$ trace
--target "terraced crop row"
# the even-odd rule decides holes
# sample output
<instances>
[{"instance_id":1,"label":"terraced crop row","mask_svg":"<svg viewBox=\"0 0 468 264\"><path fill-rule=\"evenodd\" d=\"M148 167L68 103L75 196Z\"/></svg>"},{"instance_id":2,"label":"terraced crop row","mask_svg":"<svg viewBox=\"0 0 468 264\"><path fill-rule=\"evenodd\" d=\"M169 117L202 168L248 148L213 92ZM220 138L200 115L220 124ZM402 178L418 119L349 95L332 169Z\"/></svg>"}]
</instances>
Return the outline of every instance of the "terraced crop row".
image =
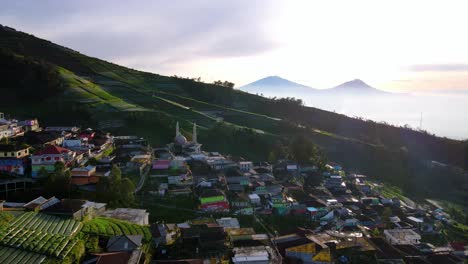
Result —
<instances>
[{"instance_id":1,"label":"terraced crop row","mask_svg":"<svg viewBox=\"0 0 468 264\"><path fill-rule=\"evenodd\" d=\"M67 255L76 243L76 240L73 240L73 236L79 229L83 225L79 222L71 219L63 219L59 217L38 213L28 212L15 219L15 220L0 228L0 245L6 247L10 248L38 254L56 257L63 258Z\"/></svg>"},{"instance_id":2,"label":"terraced crop row","mask_svg":"<svg viewBox=\"0 0 468 264\"><path fill-rule=\"evenodd\" d=\"M19 227L23 229L33 230L37 230L46 233L67 235L71 235L77 232L81 225L81 223L72 219L62 219L62 218L50 215L31 212L29 212L22 215L13 221L8 225L9 229L12 227ZM0 228L0 232L6 228Z\"/></svg>"},{"instance_id":3,"label":"terraced crop row","mask_svg":"<svg viewBox=\"0 0 468 264\"><path fill-rule=\"evenodd\" d=\"M46 259L45 255L38 254L18 249L7 247L0 247L0 263L17 263L32 264L41 263Z\"/></svg>"},{"instance_id":4,"label":"terraced crop row","mask_svg":"<svg viewBox=\"0 0 468 264\"><path fill-rule=\"evenodd\" d=\"M151 241L151 234L148 227L114 219L108 218L96 218L83 224L82 232L95 235L105 236L130 235L143 235L145 241Z\"/></svg>"}]
</instances>

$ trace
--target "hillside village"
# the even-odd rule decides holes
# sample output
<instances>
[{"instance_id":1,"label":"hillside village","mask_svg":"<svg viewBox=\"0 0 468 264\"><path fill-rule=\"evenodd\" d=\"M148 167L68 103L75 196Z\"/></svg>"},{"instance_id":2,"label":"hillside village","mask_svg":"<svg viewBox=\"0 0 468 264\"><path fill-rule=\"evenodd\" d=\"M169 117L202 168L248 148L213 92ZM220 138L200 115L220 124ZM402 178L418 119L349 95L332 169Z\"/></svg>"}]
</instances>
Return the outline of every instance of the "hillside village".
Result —
<instances>
[{"instance_id":1,"label":"hillside village","mask_svg":"<svg viewBox=\"0 0 468 264\"><path fill-rule=\"evenodd\" d=\"M136 135L114 135L98 129L77 127L71 122L62 126L41 126L39 119L17 120L0 114L0 263L224 263L461 263L466 261L468 253L467 228L456 221L437 201L429 200L413 201L373 177L350 172L335 162L320 164L279 159L273 162L247 160L224 153L203 150L203 143L198 140L198 126L194 122L192 131L184 131L177 122L173 138L168 138L165 146L151 146L146 139Z\"/></svg>"}]
</instances>

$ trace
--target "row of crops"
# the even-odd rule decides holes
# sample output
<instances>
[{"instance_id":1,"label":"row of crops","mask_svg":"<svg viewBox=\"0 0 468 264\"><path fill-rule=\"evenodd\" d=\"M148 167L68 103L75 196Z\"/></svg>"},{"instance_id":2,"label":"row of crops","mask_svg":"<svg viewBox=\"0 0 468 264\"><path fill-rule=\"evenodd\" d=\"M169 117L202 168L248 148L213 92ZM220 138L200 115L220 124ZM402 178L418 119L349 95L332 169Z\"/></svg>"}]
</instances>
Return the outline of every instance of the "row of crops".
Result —
<instances>
[{"instance_id":1,"label":"row of crops","mask_svg":"<svg viewBox=\"0 0 468 264\"><path fill-rule=\"evenodd\" d=\"M42 263L46 258L46 256L26 251L18 249L6 247L1 247L0 245L0 263L24 263L31 264Z\"/></svg>"},{"instance_id":2,"label":"row of crops","mask_svg":"<svg viewBox=\"0 0 468 264\"><path fill-rule=\"evenodd\" d=\"M15 248L46 255L56 257L62 258L66 256L73 247L76 241L69 236L58 234L51 234L43 233L39 231L35 231L25 229L15 232L11 232L7 235L0 241L0 245ZM1 235L4 236L3 232Z\"/></svg>"},{"instance_id":3,"label":"row of crops","mask_svg":"<svg viewBox=\"0 0 468 264\"><path fill-rule=\"evenodd\" d=\"M95 235L104 236L108 237L122 235L143 235L145 243L151 241L152 236L148 227L114 219L98 217L92 220L85 222L81 231L84 233Z\"/></svg>"},{"instance_id":4,"label":"row of crops","mask_svg":"<svg viewBox=\"0 0 468 264\"><path fill-rule=\"evenodd\" d=\"M0 245L27 253L35 253L64 259L78 241L72 237L78 231L82 224L80 222L70 219L63 219L59 217L39 213L29 212L22 215L4 226L0 227Z\"/></svg>"},{"instance_id":5,"label":"row of crops","mask_svg":"<svg viewBox=\"0 0 468 264\"><path fill-rule=\"evenodd\" d=\"M28 212L15 219L15 220L9 223L9 228L15 227L25 229L33 230L51 234L73 235L78 231L81 226L81 222L71 219L65 219L58 217L50 215L31 212Z\"/></svg>"}]
</instances>

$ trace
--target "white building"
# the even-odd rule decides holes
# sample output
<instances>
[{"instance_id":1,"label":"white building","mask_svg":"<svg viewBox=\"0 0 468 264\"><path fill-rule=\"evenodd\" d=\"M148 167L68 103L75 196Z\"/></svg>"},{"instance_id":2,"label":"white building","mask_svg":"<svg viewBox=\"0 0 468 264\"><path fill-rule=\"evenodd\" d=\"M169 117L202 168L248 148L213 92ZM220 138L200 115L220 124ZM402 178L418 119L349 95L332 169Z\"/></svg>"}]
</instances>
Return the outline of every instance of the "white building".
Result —
<instances>
[{"instance_id":1,"label":"white building","mask_svg":"<svg viewBox=\"0 0 468 264\"><path fill-rule=\"evenodd\" d=\"M239 162L239 169L244 172L247 172L251 170L252 168L253 170L253 163L249 161L245 161L243 162Z\"/></svg>"},{"instance_id":2,"label":"white building","mask_svg":"<svg viewBox=\"0 0 468 264\"><path fill-rule=\"evenodd\" d=\"M268 252L265 246L259 246L255 247L237 247L233 249L234 257L232 258L232 262L236 264L269 264L270 262L270 257Z\"/></svg>"},{"instance_id":3,"label":"white building","mask_svg":"<svg viewBox=\"0 0 468 264\"><path fill-rule=\"evenodd\" d=\"M226 217L224 218L216 219L216 222L225 229L228 228L240 228L240 226L239 222L237 218Z\"/></svg>"},{"instance_id":4,"label":"white building","mask_svg":"<svg viewBox=\"0 0 468 264\"><path fill-rule=\"evenodd\" d=\"M208 157L206 160L207 163L212 169L217 171L222 170L233 167L236 167L237 165L235 162L224 158L225 157L219 156L221 157Z\"/></svg>"},{"instance_id":5,"label":"white building","mask_svg":"<svg viewBox=\"0 0 468 264\"><path fill-rule=\"evenodd\" d=\"M259 205L261 204L261 200L258 194L250 194L249 197L250 202L255 205Z\"/></svg>"},{"instance_id":6,"label":"white building","mask_svg":"<svg viewBox=\"0 0 468 264\"><path fill-rule=\"evenodd\" d=\"M390 244L395 245L409 245L418 244L421 238L421 236L414 231L410 229L391 229L387 230L384 230L384 234L385 238Z\"/></svg>"},{"instance_id":7,"label":"white building","mask_svg":"<svg viewBox=\"0 0 468 264\"><path fill-rule=\"evenodd\" d=\"M103 216L126 221L136 224L143 225L148 225L149 223L149 213L144 209L122 208L115 208L117 209L109 210L105 211L102 215Z\"/></svg>"}]
</instances>

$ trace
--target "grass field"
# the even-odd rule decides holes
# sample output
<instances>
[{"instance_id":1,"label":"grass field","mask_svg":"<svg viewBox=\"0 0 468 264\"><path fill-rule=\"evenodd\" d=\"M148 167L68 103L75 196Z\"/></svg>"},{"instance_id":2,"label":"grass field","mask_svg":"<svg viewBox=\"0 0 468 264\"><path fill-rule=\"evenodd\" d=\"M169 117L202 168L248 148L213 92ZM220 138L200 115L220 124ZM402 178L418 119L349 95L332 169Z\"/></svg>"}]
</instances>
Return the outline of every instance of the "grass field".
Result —
<instances>
[{"instance_id":1,"label":"grass field","mask_svg":"<svg viewBox=\"0 0 468 264\"><path fill-rule=\"evenodd\" d=\"M386 198L392 198L396 197L402 200L406 199L406 198L403 194L403 193L402 189L396 186L393 186L389 184L383 184L382 188L379 189L380 193Z\"/></svg>"}]
</instances>

